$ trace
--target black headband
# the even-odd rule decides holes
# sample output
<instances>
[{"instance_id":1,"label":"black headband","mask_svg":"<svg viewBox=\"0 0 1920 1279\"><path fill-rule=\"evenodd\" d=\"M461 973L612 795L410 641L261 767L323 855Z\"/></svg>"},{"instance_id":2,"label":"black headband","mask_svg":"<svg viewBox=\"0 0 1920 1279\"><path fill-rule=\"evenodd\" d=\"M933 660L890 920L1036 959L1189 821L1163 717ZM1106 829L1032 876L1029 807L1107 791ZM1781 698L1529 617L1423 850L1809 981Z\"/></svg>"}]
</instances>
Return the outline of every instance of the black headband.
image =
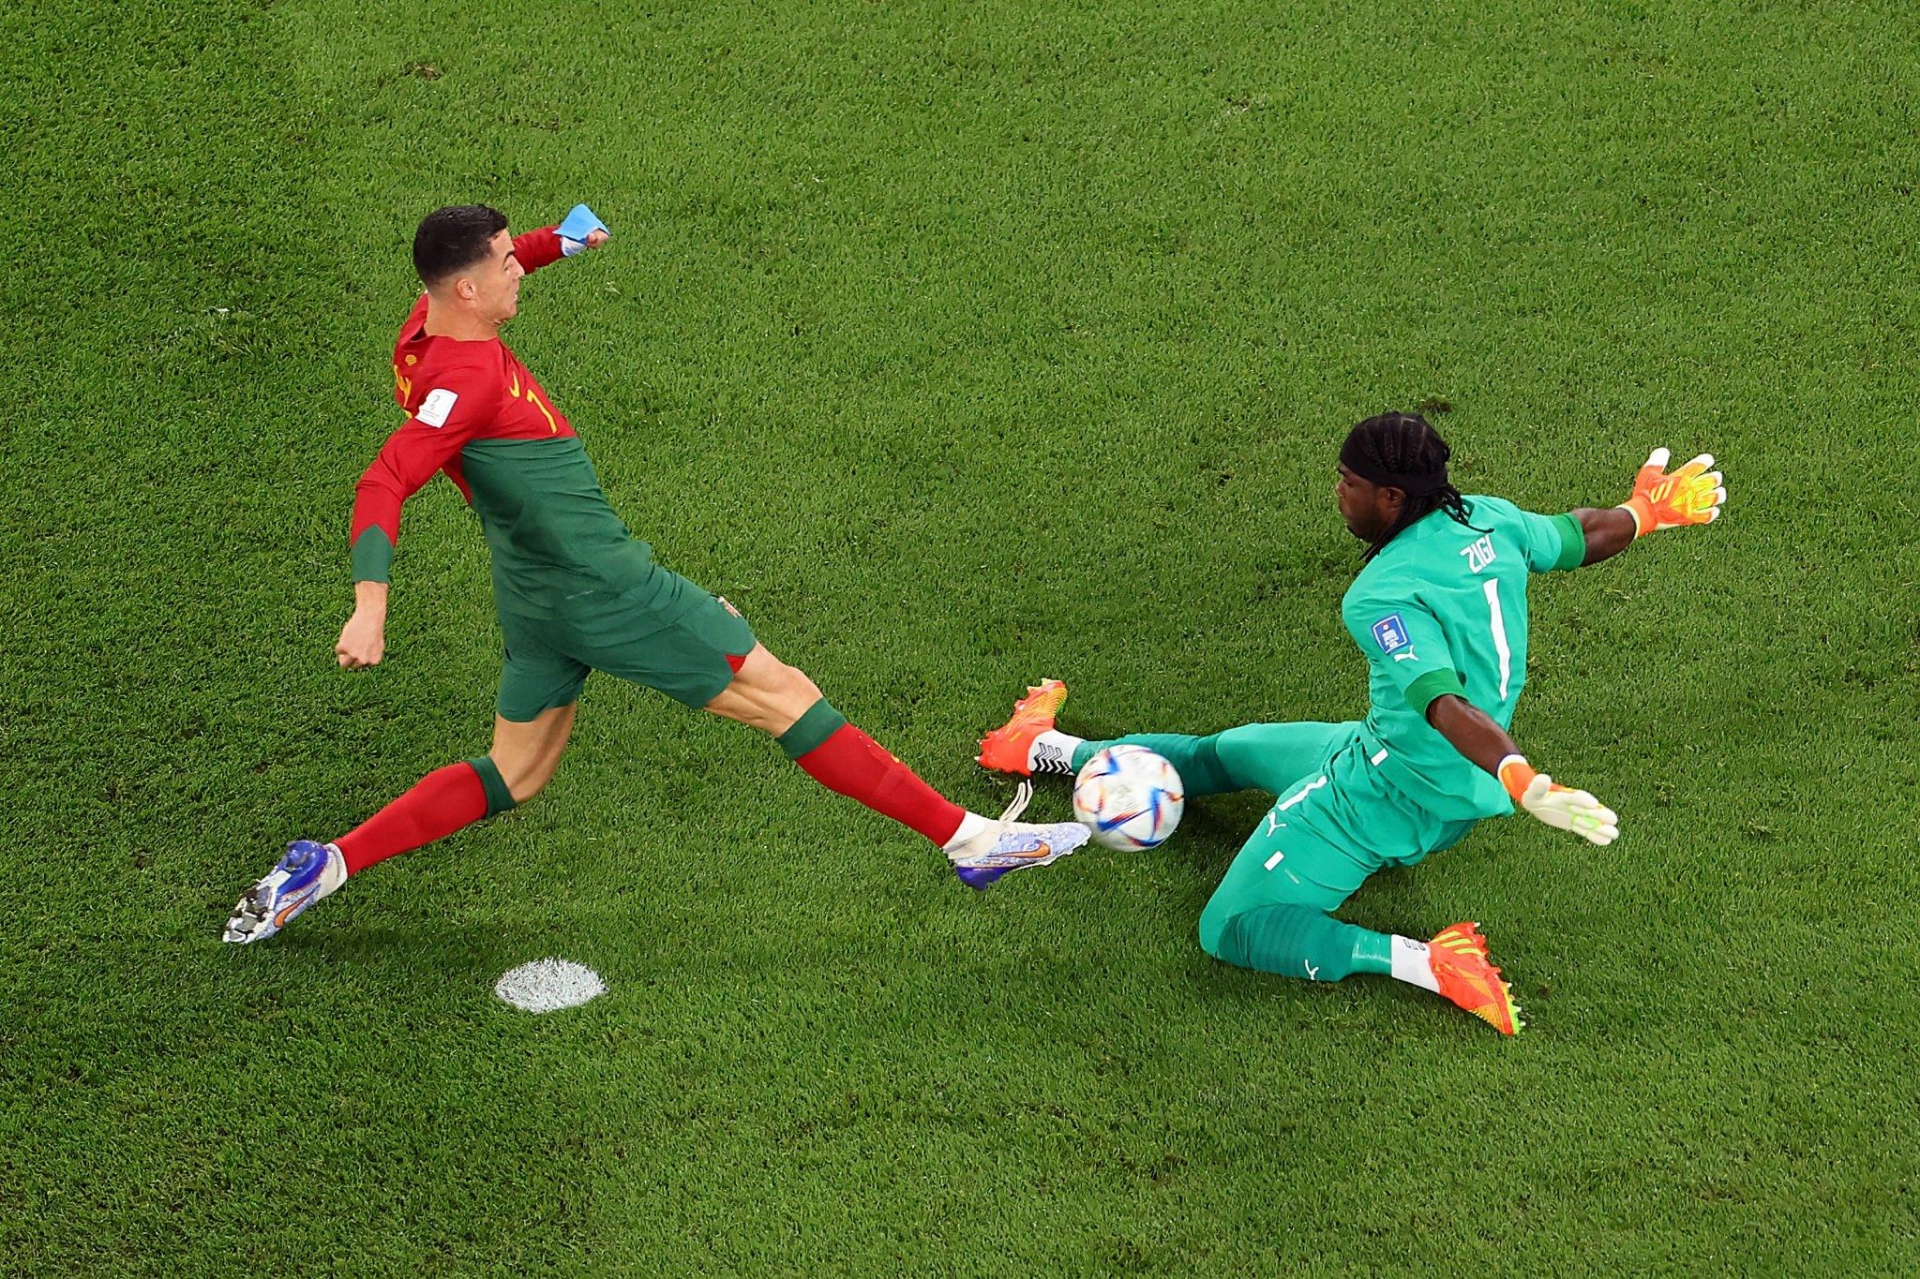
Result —
<instances>
[{"instance_id":1,"label":"black headband","mask_svg":"<svg viewBox=\"0 0 1920 1279\"><path fill-rule=\"evenodd\" d=\"M1411 497L1434 496L1450 486L1444 463L1437 473L1405 474L1384 470L1363 456L1356 433L1348 438L1341 451L1340 462L1350 472L1376 485L1400 489Z\"/></svg>"}]
</instances>

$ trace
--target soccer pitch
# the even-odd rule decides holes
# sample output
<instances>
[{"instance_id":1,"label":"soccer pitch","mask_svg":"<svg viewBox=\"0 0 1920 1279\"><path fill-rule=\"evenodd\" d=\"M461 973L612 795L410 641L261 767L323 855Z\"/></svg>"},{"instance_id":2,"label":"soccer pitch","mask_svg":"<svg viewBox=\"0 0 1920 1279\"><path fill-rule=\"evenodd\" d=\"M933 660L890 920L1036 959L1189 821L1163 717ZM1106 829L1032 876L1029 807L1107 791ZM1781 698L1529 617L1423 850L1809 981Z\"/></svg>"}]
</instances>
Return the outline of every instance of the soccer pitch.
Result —
<instances>
[{"instance_id":1,"label":"soccer pitch","mask_svg":"<svg viewBox=\"0 0 1920 1279\"><path fill-rule=\"evenodd\" d=\"M25 1275L328 1274L1883 1273L1920 1272L1920 1165L1916 527L1920 12L1896 0L893 5L25 1L0 15L0 240L7 376L0 380L0 762L0 1273ZM292 836L332 837L438 766L485 750L499 660L484 542L444 479L408 504L383 667L346 675L329 651L350 605L346 537L354 481L397 421L386 359L415 287L406 247L425 210L484 200L529 230L584 199L614 228L610 248L531 279L507 338L579 429L614 506L666 564L730 598L854 719L958 801L996 812L1010 789L971 764L973 743L1029 681L1069 680L1068 728L1093 735L1361 715L1365 672L1337 612L1360 555L1330 496L1339 439L1362 415L1425 405L1452 446L1460 486L1547 511L1622 501L1650 446L1718 455L1731 492L1725 521L1533 587L1533 667L1514 733L1537 763L1618 808L1624 836L1604 850L1515 818L1360 891L1345 918L1418 935L1480 920L1529 1017L1510 1041L1432 997L1374 977L1319 987L1224 967L1194 944L1196 917L1265 800L1201 800L1157 853L1088 851L975 896L921 840L814 785L761 736L597 676L555 783L534 803L372 872L262 946L220 945L227 910ZM609 989L587 1006L535 1018L492 998L501 972L549 955L590 965Z\"/></svg>"}]
</instances>

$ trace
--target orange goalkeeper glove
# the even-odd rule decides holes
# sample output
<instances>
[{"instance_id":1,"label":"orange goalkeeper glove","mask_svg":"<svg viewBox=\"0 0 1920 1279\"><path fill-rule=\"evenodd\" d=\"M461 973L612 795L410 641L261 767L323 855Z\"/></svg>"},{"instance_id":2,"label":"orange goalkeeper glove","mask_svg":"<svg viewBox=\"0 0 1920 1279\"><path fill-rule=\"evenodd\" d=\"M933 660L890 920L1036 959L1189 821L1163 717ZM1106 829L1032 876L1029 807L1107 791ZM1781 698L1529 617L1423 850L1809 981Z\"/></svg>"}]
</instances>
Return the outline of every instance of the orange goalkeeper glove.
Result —
<instances>
[{"instance_id":1,"label":"orange goalkeeper glove","mask_svg":"<svg viewBox=\"0 0 1920 1279\"><path fill-rule=\"evenodd\" d=\"M1637 537L1669 528L1708 523L1717 518L1726 499L1722 473L1711 469L1715 462L1711 454L1701 454L1670 475L1665 472L1671 453L1665 447L1654 449L1646 464L1638 471L1632 496L1620 506L1633 514Z\"/></svg>"},{"instance_id":2,"label":"orange goalkeeper glove","mask_svg":"<svg viewBox=\"0 0 1920 1279\"><path fill-rule=\"evenodd\" d=\"M1549 826L1570 831L1601 847L1612 843L1619 835L1618 816L1589 793L1554 784L1549 776L1537 773L1522 756L1515 754L1502 759L1497 771L1497 776L1514 801L1526 811Z\"/></svg>"}]
</instances>

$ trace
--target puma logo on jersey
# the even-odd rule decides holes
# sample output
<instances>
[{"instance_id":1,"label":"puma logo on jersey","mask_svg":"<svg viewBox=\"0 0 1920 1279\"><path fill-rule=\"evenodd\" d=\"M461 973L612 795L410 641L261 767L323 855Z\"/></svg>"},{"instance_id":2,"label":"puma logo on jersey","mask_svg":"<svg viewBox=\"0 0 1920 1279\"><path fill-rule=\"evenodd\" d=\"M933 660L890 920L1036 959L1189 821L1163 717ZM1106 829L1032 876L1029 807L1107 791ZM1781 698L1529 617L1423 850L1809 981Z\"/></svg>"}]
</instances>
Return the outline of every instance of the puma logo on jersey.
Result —
<instances>
[{"instance_id":1,"label":"puma logo on jersey","mask_svg":"<svg viewBox=\"0 0 1920 1279\"><path fill-rule=\"evenodd\" d=\"M1458 552L1467 559L1471 571L1476 574L1481 572L1496 560L1496 552L1490 535L1481 537Z\"/></svg>"},{"instance_id":2,"label":"puma logo on jersey","mask_svg":"<svg viewBox=\"0 0 1920 1279\"><path fill-rule=\"evenodd\" d=\"M435 428L443 427L447 420L458 398L458 393L442 388L437 388L429 392L414 416L426 425Z\"/></svg>"}]
</instances>

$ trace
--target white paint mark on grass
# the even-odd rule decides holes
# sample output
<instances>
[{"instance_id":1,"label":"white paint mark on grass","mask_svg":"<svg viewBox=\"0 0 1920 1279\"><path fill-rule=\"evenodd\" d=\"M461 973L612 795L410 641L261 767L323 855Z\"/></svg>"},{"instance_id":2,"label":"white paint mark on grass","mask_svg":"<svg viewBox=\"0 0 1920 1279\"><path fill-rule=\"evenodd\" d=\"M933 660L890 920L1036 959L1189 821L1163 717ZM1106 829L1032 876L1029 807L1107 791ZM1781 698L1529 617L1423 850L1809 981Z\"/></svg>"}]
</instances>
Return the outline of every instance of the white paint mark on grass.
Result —
<instances>
[{"instance_id":1,"label":"white paint mark on grass","mask_svg":"<svg viewBox=\"0 0 1920 1279\"><path fill-rule=\"evenodd\" d=\"M541 1013L582 1005L605 992L606 986L597 973L582 965L561 959L547 958L521 965L506 972L496 984L495 993L502 1000L525 1011Z\"/></svg>"}]
</instances>

